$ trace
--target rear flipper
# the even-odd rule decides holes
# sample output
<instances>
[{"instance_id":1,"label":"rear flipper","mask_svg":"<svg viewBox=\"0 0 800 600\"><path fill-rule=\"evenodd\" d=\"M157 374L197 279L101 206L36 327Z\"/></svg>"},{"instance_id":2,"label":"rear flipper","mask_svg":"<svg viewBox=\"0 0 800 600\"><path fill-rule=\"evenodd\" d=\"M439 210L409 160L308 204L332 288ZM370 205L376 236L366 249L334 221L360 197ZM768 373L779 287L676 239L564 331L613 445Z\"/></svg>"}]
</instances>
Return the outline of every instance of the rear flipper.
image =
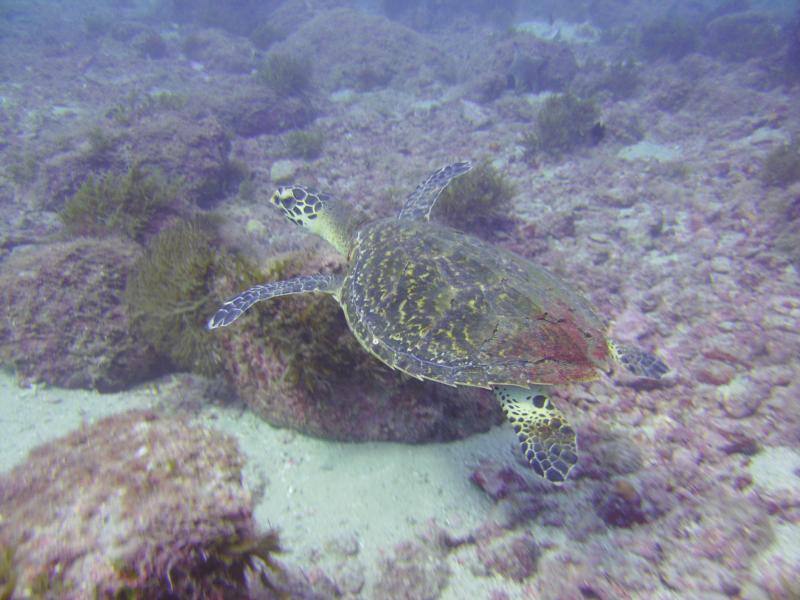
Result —
<instances>
[{"instance_id":1,"label":"rear flipper","mask_svg":"<svg viewBox=\"0 0 800 600\"><path fill-rule=\"evenodd\" d=\"M577 462L577 452L576 433L564 416L551 402L547 388L542 386L533 386L526 388L511 386L495 386L494 392L506 415L516 431L524 455L535 472L552 483L563 483L567 478L569 472Z\"/></svg>"},{"instance_id":2,"label":"rear flipper","mask_svg":"<svg viewBox=\"0 0 800 600\"><path fill-rule=\"evenodd\" d=\"M627 345L613 340L609 342L609 347L616 361L624 366L628 371L637 376L657 380L670 371L669 367L660 359L656 356L634 346Z\"/></svg>"}]
</instances>

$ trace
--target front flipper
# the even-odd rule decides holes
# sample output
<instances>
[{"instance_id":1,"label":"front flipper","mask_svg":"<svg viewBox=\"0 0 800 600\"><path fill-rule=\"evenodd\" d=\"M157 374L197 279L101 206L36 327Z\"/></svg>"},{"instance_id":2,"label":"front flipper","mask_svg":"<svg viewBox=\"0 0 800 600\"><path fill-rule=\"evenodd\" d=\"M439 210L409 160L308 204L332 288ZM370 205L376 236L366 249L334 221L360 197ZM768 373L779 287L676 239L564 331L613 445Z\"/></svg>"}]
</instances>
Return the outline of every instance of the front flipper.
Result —
<instances>
[{"instance_id":1,"label":"front flipper","mask_svg":"<svg viewBox=\"0 0 800 600\"><path fill-rule=\"evenodd\" d=\"M637 376L657 380L670 371L668 366L660 359L656 356L634 346L627 345L613 340L609 342L609 347L613 356L617 362L623 365L628 371Z\"/></svg>"},{"instance_id":2,"label":"front flipper","mask_svg":"<svg viewBox=\"0 0 800 600\"><path fill-rule=\"evenodd\" d=\"M533 386L526 388L511 386L495 386L494 391L495 395L516 432L524 455L535 472L552 483L564 483L572 467L577 463L577 452L576 433L564 416L552 403L546 388L542 386Z\"/></svg>"},{"instance_id":3,"label":"front flipper","mask_svg":"<svg viewBox=\"0 0 800 600\"><path fill-rule=\"evenodd\" d=\"M473 167L469 161L455 163L444 167L433 173L412 192L406 199L405 203L398 216L399 219L418 220L428 220L431 211L438 197L451 180L469 171Z\"/></svg>"},{"instance_id":4,"label":"front flipper","mask_svg":"<svg viewBox=\"0 0 800 600\"><path fill-rule=\"evenodd\" d=\"M329 274L316 274L303 276L276 282L271 282L255 286L226 301L208 322L207 327L213 329L230 325L256 302L280 296L310 292L324 292L336 295L341 285L341 276Z\"/></svg>"}]
</instances>

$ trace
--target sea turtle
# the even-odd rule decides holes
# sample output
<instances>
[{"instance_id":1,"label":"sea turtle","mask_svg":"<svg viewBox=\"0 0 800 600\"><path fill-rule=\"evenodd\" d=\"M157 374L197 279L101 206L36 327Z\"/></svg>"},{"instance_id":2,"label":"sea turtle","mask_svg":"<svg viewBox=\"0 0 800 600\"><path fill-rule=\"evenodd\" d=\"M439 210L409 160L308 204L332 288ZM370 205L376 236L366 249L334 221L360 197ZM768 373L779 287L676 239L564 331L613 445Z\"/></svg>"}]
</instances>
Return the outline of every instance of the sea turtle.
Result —
<instances>
[{"instance_id":1,"label":"sea turtle","mask_svg":"<svg viewBox=\"0 0 800 600\"><path fill-rule=\"evenodd\" d=\"M315 274L254 286L224 303L208 322L209 329L230 325L256 302L278 296L318 291L330 294L340 303L350 328L363 347L387 365L414 377L454 385L492 389L518 436L525 457L535 472L554 484L564 482L578 458L575 430L552 401L547 389L553 384L591 380L616 361L638 376L659 379L669 368L658 358L642 350L610 340L606 325L583 297L552 274L517 255L429 219L434 204L447 183L470 170L470 162L457 162L435 171L408 196L397 217L369 221L360 211L341 200L299 185L278 188L270 199L290 220L327 240L348 260L342 274Z\"/></svg>"}]
</instances>

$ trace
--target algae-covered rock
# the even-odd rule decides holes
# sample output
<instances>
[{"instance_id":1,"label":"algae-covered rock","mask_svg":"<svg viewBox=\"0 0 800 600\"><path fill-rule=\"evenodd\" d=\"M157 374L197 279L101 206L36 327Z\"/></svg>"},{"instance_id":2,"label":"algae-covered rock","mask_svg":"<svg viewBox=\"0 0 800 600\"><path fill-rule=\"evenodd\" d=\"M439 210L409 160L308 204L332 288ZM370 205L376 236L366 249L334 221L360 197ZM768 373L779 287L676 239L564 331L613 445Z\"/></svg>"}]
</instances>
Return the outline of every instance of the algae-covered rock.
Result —
<instances>
[{"instance_id":1,"label":"algae-covered rock","mask_svg":"<svg viewBox=\"0 0 800 600\"><path fill-rule=\"evenodd\" d=\"M233 91L213 101L215 105L213 109L221 122L236 134L245 137L252 137L267 134L276 134L292 129L303 128L315 118L316 112L310 102L304 97L283 94L277 90L256 82L251 84L239 86Z\"/></svg>"},{"instance_id":2,"label":"algae-covered rock","mask_svg":"<svg viewBox=\"0 0 800 600\"><path fill-rule=\"evenodd\" d=\"M533 131L527 134L523 143L529 156L538 152L558 157L569 152L582 145L589 145L597 143L602 139L604 127L598 123L599 109L591 99L581 99L571 94L561 94L548 97L539 111Z\"/></svg>"},{"instance_id":3,"label":"algae-covered rock","mask_svg":"<svg viewBox=\"0 0 800 600\"><path fill-rule=\"evenodd\" d=\"M542 40L526 33L510 32L500 37L489 53L475 57L475 63L470 72L475 74L470 87L473 91L473 96L482 101L493 101L506 90L512 90L518 93L538 93L544 91L560 92L566 90L578 72L578 64L568 43Z\"/></svg>"},{"instance_id":4,"label":"algae-covered rock","mask_svg":"<svg viewBox=\"0 0 800 600\"><path fill-rule=\"evenodd\" d=\"M67 388L85 388L109 391L123 389L153 376L157 371L157 357L143 342L131 333L130 322L122 303L128 272L140 253L139 246L117 237L103 240L78 239L74 241L22 248L10 256L0 269L0 295L3 315L0 321L0 362L15 369L21 384L40 382Z\"/></svg>"},{"instance_id":5,"label":"algae-covered rock","mask_svg":"<svg viewBox=\"0 0 800 600\"><path fill-rule=\"evenodd\" d=\"M160 355L167 358L176 368L206 375L216 374L220 365L219 338L207 330L206 322L218 302L212 292L214 278L228 276L241 283L251 283L246 274L247 265L232 255L213 246L211 225L196 222L178 224L161 232L152 242L146 253L133 266L125 292L125 304L134 329Z\"/></svg>"},{"instance_id":6,"label":"algae-covered rock","mask_svg":"<svg viewBox=\"0 0 800 600\"><path fill-rule=\"evenodd\" d=\"M181 181L182 195L190 204L209 209L227 194L237 189L241 175L235 164L229 160L230 146L230 136L218 119L209 116L196 114L188 109L177 113L157 114L139 124L135 138L131 142L130 151L145 164L157 165L167 178Z\"/></svg>"},{"instance_id":7,"label":"algae-covered rock","mask_svg":"<svg viewBox=\"0 0 800 600\"><path fill-rule=\"evenodd\" d=\"M152 178L157 172L172 188L167 203L172 210L184 208L183 204L208 208L238 186L241 176L235 162L229 161L230 141L228 134L219 121L209 115L206 107L198 107L196 99L169 92L150 94L133 92L109 109L102 128L95 125L85 130L79 130L64 142L68 150L55 148L35 158L37 167L30 189L31 202L39 208L59 211L91 176L95 185L109 176L123 183L135 163L143 174Z\"/></svg>"},{"instance_id":8,"label":"algae-covered rock","mask_svg":"<svg viewBox=\"0 0 800 600\"><path fill-rule=\"evenodd\" d=\"M723 15L711 21L706 26L703 38L703 50L711 54L735 61L743 61L758 56L762 56L777 52L781 47L782 40L779 27L768 15L752 11Z\"/></svg>"},{"instance_id":9,"label":"algae-covered rock","mask_svg":"<svg viewBox=\"0 0 800 600\"><path fill-rule=\"evenodd\" d=\"M137 240L159 210L163 209L173 200L178 186L166 182L156 173L148 173L136 162L125 175L116 175L110 172L95 178L90 176L66 203L59 216L67 232L74 236L89 236L102 237L110 235L122 235Z\"/></svg>"},{"instance_id":10,"label":"algae-covered rock","mask_svg":"<svg viewBox=\"0 0 800 600\"><path fill-rule=\"evenodd\" d=\"M490 393L478 389L459 390L431 382L422 383L391 370L365 351L351 333L341 310L333 299L324 295L309 294L282 297L259 303L233 327L215 331L221 347L222 368L239 394L257 414L275 425L322 437L343 440L390 440L411 442L454 439L485 430L503 420L500 410ZM301 274L315 271L313 260L301 253L278 258L265 268L264 281L277 281ZM234 283L220 282L219 297L229 297L241 289Z\"/></svg>"},{"instance_id":11,"label":"algae-covered rock","mask_svg":"<svg viewBox=\"0 0 800 600\"><path fill-rule=\"evenodd\" d=\"M453 79L454 63L434 42L410 29L377 15L372 15L347 9L336 9L321 12L282 42L280 52L301 60L305 57L312 59L314 85L328 91L344 88L365 90L395 86L408 86L418 82Z\"/></svg>"},{"instance_id":12,"label":"algae-covered rock","mask_svg":"<svg viewBox=\"0 0 800 600\"><path fill-rule=\"evenodd\" d=\"M495 237L499 232L510 229L513 225L513 197L516 192L514 187L490 162L482 162L465 175L454 180L441 194L434 209L434 218L440 218L451 226L488 239Z\"/></svg>"},{"instance_id":13,"label":"algae-covered rock","mask_svg":"<svg viewBox=\"0 0 800 600\"><path fill-rule=\"evenodd\" d=\"M270 169L270 178L273 183L279 184L288 183L296 174L298 166L295 162L285 159L274 161Z\"/></svg>"},{"instance_id":14,"label":"algae-covered rock","mask_svg":"<svg viewBox=\"0 0 800 600\"><path fill-rule=\"evenodd\" d=\"M16 598L248 598L247 575L254 572L277 578L283 571L272 556L279 550L277 533L256 531L251 494L242 485L243 460L232 437L173 418L160 417L153 413L136 411L107 418L33 450L26 461L0 478L0 544L11 556Z\"/></svg>"}]
</instances>

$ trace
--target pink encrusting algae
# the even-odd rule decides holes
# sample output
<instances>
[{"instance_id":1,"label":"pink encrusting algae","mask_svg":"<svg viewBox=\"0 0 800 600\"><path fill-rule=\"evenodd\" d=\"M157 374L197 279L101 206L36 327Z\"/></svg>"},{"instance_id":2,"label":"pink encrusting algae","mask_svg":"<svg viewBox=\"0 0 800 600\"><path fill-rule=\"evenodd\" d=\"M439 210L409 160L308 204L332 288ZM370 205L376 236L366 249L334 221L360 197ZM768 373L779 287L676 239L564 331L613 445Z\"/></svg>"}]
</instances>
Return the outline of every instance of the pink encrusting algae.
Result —
<instances>
[{"instance_id":1,"label":"pink encrusting algae","mask_svg":"<svg viewBox=\"0 0 800 600\"><path fill-rule=\"evenodd\" d=\"M0 597L231 597L517 599L730 598L780 600L800 597L800 105L800 15L778 3L598 2L580 4L464 1L386 0L366 11L345 0L156 2L6 3L0 7L0 255L0 359L22 388L2 395L9 447L42 445L0 477ZM673 370L657 383L628 376L620 368L593 381L557 386L551 396L576 429L580 456L566 483L554 488L531 473L491 393L422 383L390 371L358 346L333 300L309 296L265 302L227 330L213 333L219 377L179 374L130 325L123 298L131 267L160 233L178 221L205 220L214 252L247 257L250 271L204 270L199 287L207 295L235 294L242 278L342 272L345 259L286 222L268 201L276 185L306 184L358 205L371 219L394 215L417 183L434 169L464 158L491 167L507 184L497 231L469 231L546 268L592 302L614 338L654 352ZM86 182L123 175L138 165L176 185L133 238L64 227L65 208ZM87 424L65 437L38 431L59 419L65 387L113 393L150 381L164 392L154 410L129 412ZM198 299L177 292L163 311L186 327L205 327ZM446 442L435 446L349 445L316 440ZM283 431L221 417L246 408ZM246 452L209 424L235 432ZM134 407L142 388L120 396ZM85 393L86 409L106 399ZM36 418L50 402L52 418ZM177 286L154 286L153 297Z\"/></svg>"}]
</instances>

